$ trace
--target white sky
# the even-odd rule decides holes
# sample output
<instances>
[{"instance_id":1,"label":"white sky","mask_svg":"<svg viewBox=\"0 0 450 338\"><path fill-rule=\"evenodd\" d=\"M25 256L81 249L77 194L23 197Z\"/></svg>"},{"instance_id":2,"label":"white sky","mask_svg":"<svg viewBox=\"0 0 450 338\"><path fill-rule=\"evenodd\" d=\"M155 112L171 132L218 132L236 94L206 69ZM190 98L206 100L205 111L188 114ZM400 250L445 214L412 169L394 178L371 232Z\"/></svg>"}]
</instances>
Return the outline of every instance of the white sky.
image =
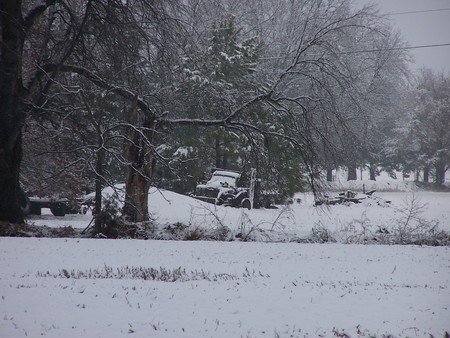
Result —
<instances>
[{"instance_id":1,"label":"white sky","mask_svg":"<svg viewBox=\"0 0 450 338\"><path fill-rule=\"evenodd\" d=\"M353 0L357 8L369 3L374 3L378 5L380 9L380 14L390 14L393 23L401 32L406 42L411 46L418 46L438 44L450 44L450 4L450 0ZM416 70L423 67L431 68L437 71L441 71L450 72L450 45L449 46L414 49L409 50L411 54L415 59L415 63L411 65L412 70ZM433 10L440 9L440 11L436 11L416 13L394 14L397 13Z\"/></svg>"}]
</instances>

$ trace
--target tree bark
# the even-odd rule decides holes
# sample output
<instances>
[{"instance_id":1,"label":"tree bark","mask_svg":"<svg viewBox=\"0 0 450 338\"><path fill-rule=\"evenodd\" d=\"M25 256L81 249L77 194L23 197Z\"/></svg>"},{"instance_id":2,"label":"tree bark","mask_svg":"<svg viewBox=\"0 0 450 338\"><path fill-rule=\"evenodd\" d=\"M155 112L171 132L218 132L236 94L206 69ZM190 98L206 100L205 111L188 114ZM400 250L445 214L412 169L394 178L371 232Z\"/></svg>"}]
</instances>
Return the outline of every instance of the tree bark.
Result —
<instances>
[{"instance_id":1,"label":"tree bark","mask_svg":"<svg viewBox=\"0 0 450 338\"><path fill-rule=\"evenodd\" d=\"M372 163L369 166L370 181L371 180L376 181L376 165Z\"/></svg>"},{"instance_id":2,"label":"tree bark","mask_svg":"<svg viewBox=\"0 0 450 338\"><path fill-rule=\"evenodd\" d=\"M103 166L104 158L105 154L103 149L99 149L96 155L95 191L94 215L95 219L95 232L98 233L102 232L102 221L100 217L99 217L102 210L102 200L103 178ZM99 145L101 145L101 138L99 141Z\"/></svg>"},{"instance_id":3,"label":"tree bark","mask_svg":"<svg viewBox=\"0 0 450 338\"><path fill-rule=\"evenodd\" d=\"M1 0L0 5L0 23L1 27L0 54L0 220L12 223L23 223L24 220L20 204L20 187L19 176L22 157L22 130L25 120L24 103L27 97L28 93L23 84L22 72L23 60L23 48L26 36L36 20L48 7L54 4L57 0L47 0L43 3L34 7L24 19L22 12L22 0Z\"/></svg>"},{"instance_id":4,"label":"tree bark","mask_svg":"<svg viewBox=\"0 0 450 338\"><path fill-rule=\"evenodd\" d=\"M355 163L352 163L347 166L348 170L348 175L347 179L348 181L353 180L357 180L357 167Z\"/></svg>"},{"instance_id":5,"label":"tree bark","mask_svg":"<svg viewBox=\"0 0 450 338\"><path fill-rule=\"evenodd\" d=\"M423 170L423 182L425 183L429 183L430 168L429 167L425 167Z\"/></svg>"},{"instance_id":6,"label":"tree bark","mask_svg":"<svg viewBox=\"0 0 450 338\"><path fill-rule=\"evenodd\" d=\"M216 137L215 140L215 164L216 168L221 168L221 156L220 145L220 141L218 137Z\"/></svg>"},{"instance_id":7,"label":"tree bark","mask_svg":"<svg viewBox=\"0 0 450 338\"><path fill-rule=\"evenodd\" d=\"M444 161L442 160L438 160L435 165L436 174L435 177L435 184L439 187L440 187L444 184L445 180L446 166Z\"/></svg>"},{"instance_id":8,"label":"tree bark","mask_svg":"<svg viewBox=\"0 0 450 338\"><path fill-rule=\"evenodd\" d=\"M0 11L1 33L0 80L0 220L12 223L20 223L24 222L19 200L19 174L22 155L22 128L25 118L22 105L24 92L22 82L22 55L24 36L22 24L21 0L3 0L1 6Z\"/></svg>"},{"instance_id":9,"label":"tree bark","mask_svg":"<svg viewBox=\"0 0 450 338\"><path fill-rule=\"evenodd\" d=\"M123 213L129 221L134 222L145 222L149 221L148 200L148 193L150 186L149 180L133 168L129 167L127 171L126 189L126 193L125 204L123 209Z\"/></svg>"},{"instance_id":10,"label":"tree bark","mask_svg":"<svg viewBox=\"0 0 450 338\"><path fill-rule=\"evenodd\" d=\"M148 194L151 183L150 180L152 176L154 155L151 145L153 144L155 135L154 130L155 126L154 121L147 121L141 131L131 127L125 147L125 156L128 162L126 174L125 201L122 213L130 222L145 222L149 221L148 201ZM127 118L127 122L132 126L138 126L138 114L137 101L135 100Z\"/></svg>"},{"instance_id":11,"label":"tree bark","mask_svg":"<svg viewBox=\"0 0 450 338\"><path fill-rule=\"evenodd\" d=\"M333 178L333 174L332 170L334 170L329 168L326 171L326 178L328 182L332 182Z\"/></svg>"}]
</instances>

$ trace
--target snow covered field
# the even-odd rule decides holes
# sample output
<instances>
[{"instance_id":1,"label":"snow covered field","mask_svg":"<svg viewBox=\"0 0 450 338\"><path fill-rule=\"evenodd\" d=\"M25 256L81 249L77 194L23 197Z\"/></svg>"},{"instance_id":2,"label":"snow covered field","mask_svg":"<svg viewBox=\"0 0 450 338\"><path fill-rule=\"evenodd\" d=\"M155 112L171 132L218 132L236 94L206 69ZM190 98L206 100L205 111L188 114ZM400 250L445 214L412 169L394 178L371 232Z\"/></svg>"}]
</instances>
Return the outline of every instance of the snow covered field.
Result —
<instances>
[{"instance_id":1,"label":"snow covered field","mask_svg":"<svg viewBox=\"0 0 450 338\"><path fill-rule=\"evenodd\" d=\"M151 213L160 227L179 222L184 223L189 231L198 228L214 229L224 226L229 228L231 242L203 241L107 240L93 239L0 238L0 337L149 337L331 337L347 335L351 337L430 337L443 337L450 329L450 247L338 244L343 243L369 243L362 238L371 238L381 228L387 228L393 235L405 219L405 210L415 200L419 224L433 225L442 230L450 231L450 193L418 191L397 185L394 192L386 190L374 194L381 199L366 199L363 203L316 208L311 194L298 194L290 208L247 210L213 206L172 192L152 190L149 204ZM28 220L36 225L86 227L92 218L90 214L55 217L48 212ZM334 244L297 244L310 236L313 229L326 229L338 243ZM245 236L254 242L239 241Z\"/></svg>"},{"instance_id":2,"label":"snow covered field","mask_svg":"<svg viewBox=\"0 0 450 338\"><path fill-rule=\"evenodd\" d=\"M344 332L352 337L391 334L396 337L427 337L429 333L441 338L450 328L450 253L448 247L436 247L322 244L217 242L192 242L124 240L8 238L0 238L0 332L2 337L146 337L331 337ZM144 280L137 274L123 272L125 267L164 269L178 272L178 281ZM90 277L78 279L80 271L88 274L91 268Z\"/></svg>"}]
</instances>

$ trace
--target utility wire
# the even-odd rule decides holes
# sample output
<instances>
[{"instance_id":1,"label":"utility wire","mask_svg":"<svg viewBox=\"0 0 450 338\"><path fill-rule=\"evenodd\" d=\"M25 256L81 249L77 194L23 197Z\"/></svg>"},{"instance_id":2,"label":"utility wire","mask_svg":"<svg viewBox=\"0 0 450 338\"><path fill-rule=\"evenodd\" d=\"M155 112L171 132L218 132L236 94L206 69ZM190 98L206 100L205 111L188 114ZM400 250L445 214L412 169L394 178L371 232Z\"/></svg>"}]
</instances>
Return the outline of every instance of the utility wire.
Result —
<instances>
[{"instance_id":1,"label":"utility wire","mask_svg":"<svg viewBox=\"0 0 450 338\"><path fill-rule=\"evenodd\" d=\"M406 50L415 49L428 48L441 47L450 46L450 43L444 43L440 44L436 44L424 45L413 46L395 47L391 47L375 49L358 50L354 51L344 51L338 52L335 54L354 54L363 53L378 52L387 51ZM283 59L288 57L286 56L280 56L276 57L265 57L259 58L262 60L279 59Z\"/></svg>"},{"instance_id":2,"label":"utility wire","mask_svg":"<svg viewBox=\"0 0 450 338\"><path fill-rule=\"evenodd\" d=\"M397 12L383 14L386 15L400 15L411 14L422 13L433 12L450 11L450 8L442 8L440 9L419 10L415 11Z\"/></svg>"},{"instance_id":3,"label":"utility wire","mask_svg":"<svg viewBox=\"0 0 450 338\"><path fill-rule=\"evenodd\" d=\"M352 54L359 53L376 52L385 51L406 50L415 49L428 48L439 47L450 46L450 43L444 43L440 44L436 44L424 45L414 46L396 47L392 47L376 49L361 50L353 51L347 51L339 52L339 54Z\"/></svg>"}]
</instances>

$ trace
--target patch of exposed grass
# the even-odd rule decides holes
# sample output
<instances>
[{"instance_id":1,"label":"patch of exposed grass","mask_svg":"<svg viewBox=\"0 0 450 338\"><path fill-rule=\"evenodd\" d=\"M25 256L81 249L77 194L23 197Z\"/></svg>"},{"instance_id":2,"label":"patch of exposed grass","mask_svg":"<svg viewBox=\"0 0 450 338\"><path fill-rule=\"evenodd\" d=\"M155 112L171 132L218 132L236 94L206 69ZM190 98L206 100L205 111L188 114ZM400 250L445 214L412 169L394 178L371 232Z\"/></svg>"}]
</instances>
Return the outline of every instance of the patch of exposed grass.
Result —
<instances>
[{"instance_id":1,"label":"patch of exposed grass","mask_svg":"<svg viewBox=\"0 0 450 338\"><path fill-rule=\"evenodd\" d=\"M37 274L38 277L43 277L81 279L134 279L169 282L185 282L195 280L217 281L222 280L246 280L255 276L265 276L260 273L255 271L251 272L247 269L240 275L233 275L225 273L212 273L201 270L189 271L180 267L175 269L166 269L162 267L158 269L144 267L126 266L115 268L106 265L102 268L83 270L74 270L60 269L57 273L39 271Z\"/></svg>"}]
</instances>

